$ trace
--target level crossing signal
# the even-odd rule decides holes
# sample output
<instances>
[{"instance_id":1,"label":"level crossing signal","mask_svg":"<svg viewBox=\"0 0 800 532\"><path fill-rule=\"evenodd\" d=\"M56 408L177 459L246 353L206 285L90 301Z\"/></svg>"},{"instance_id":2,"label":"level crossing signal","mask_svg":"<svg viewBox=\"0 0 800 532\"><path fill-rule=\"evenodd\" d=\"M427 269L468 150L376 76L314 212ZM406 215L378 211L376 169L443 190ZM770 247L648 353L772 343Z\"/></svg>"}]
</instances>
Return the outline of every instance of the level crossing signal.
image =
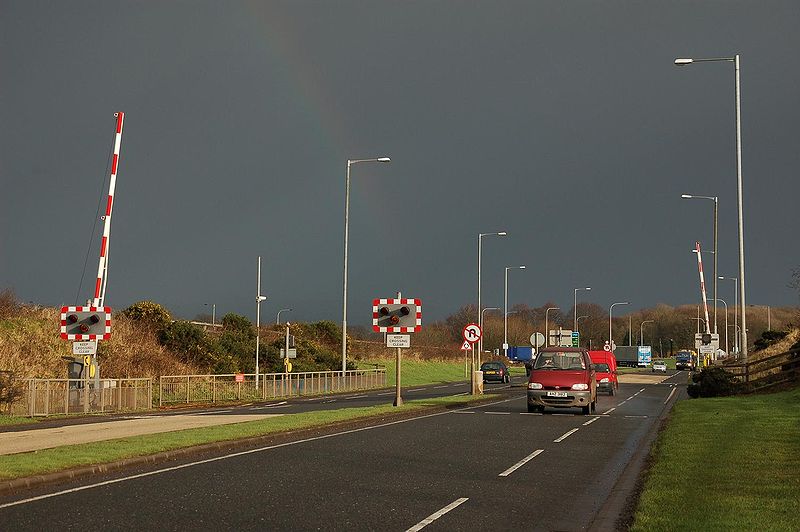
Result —
<instances>
[{"instance_id":1,"label":"level crossing signal","mask_svg":"<svg viewBox=\"0 0 800 532\"><path fill-rule=\"evenodd\" d=\"M398 298L388 299L373 299L373 330L376 332L399 333L405 333L418 332L421 328L421 302L419 299L403 298Z\"/></svg>"},{"instance_id":2,"label":"level crossing signal","mask_svg":"<svg viewBox=\"0 0 800 532\"><path fill-rule=\"evenodd\" d=\"M90 306L82 307L66 306L61 308L61 326L60 335L62 339L69 340L106 340L110 338L111 330L111 307L94 307Z\"/></svg>"}]
</instances>

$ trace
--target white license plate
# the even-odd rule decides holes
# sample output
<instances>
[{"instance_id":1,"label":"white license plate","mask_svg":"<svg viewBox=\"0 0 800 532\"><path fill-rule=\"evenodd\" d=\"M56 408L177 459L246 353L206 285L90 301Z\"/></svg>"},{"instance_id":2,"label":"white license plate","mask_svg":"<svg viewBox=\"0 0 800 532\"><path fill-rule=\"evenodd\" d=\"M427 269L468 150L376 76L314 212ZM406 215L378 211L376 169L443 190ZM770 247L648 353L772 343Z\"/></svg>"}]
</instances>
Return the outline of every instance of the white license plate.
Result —
<instances>
[{"instance_id":1,"label":"white license plate","mask_svg":"<svg viewBox=\"0 0 800 532\"><path fill-rule=\"evenodd\" d=\"M545 394L549 397L566 397L568 396L567 392L561 391L549 391Z\"/></svg>"}]
</instances>

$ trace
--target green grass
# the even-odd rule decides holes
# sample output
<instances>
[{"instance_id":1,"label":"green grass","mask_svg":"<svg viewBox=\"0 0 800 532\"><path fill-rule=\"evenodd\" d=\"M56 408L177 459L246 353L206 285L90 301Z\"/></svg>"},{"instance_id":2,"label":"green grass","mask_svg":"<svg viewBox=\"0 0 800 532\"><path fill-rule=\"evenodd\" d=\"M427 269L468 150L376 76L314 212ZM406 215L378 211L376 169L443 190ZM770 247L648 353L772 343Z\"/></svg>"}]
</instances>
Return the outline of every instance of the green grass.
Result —
<instances>
[{"instance_id":1,"label":"green grass","mask_svg":"<svg viewBox=\"0 0 800 532\"><path fill-rule=\"evenodd\" d=\"M653 453L654 461L643 491L632 531L715 530L744 530L775 531L800 530L800 387L792 391L756 396L688 400L677 403L669 424L659 437Z\"/></svg>"},{"instance_id":2,"label":"green grass","mask_svg":"<svg viewBox=\"0 0 800 532\"><path fill-rule=\"evenodd\" d=\"M622 374L635 373L652 373L652 368L650 367L643 368L641 367L634 368L626 367L618 367L618 373ZM668 370L675 370L676 368L675 358L655 359L654 357L653 361L665 361Z\"/></svg>"},{"instance_id":3,"label":"green grass","mask_svg":"<svg viewBox=\"0 0 800 532\"><path fill-rule=\"evenodd\" d=\"M70 468L113 461L214 442L234 440L330 424L336 422L384 415L397 412L419 411L437 406L456 405L473 400L472 396L452 396L430 399L407 401L402 407L394 407L390 405L332 410L287 415L242 423L139 436L86 444L64 446L37 451L10 455L0 455L0 479L10 479L54 472ZM492 398L490 394L483 398Z\"/></svg>"},{"instance_id":4,"label":"green grass","mask_svg":"<svg viewBox=\"0 0 800 532\"><path fill-rule=\"evenodd\" d=\"M403 360L401 362L401 386L415 386L445 382L455 382L468 380L463 361L431 361ZM372 369L377 364L386 368L387 380L387 386L394 386L396 382L395 377L395 358L389 360L378 360L362 361L358 363L359 369ZM525 366L510 366L509 369L512 375L525 375Z\"/></svg>"},{"instance_id":5,"label":"green grass","mask_svg":"<svg viewBox=\"0 0 800 532\"><path fill-rule=\"evenodd\" d=\"M39 421L33 418L21 416L4 415L0 415L0 426L37 423Z\"/></svg>"}]
</instances>

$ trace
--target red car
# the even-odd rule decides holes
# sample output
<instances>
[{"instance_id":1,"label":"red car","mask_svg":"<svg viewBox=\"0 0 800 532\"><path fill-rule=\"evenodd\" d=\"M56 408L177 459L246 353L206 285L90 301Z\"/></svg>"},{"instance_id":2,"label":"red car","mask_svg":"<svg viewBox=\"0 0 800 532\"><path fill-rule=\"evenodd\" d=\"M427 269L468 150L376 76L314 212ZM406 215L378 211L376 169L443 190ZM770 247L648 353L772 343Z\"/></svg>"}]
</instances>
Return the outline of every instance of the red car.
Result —
<instances>
[{"instance_id":1,"label":"red car","mask_svg":"<svg viewBox=\"0 0 800 532\"><path fill-rule=\"evenodd\" d=\"M546 407L565 408L580 407L585 416L596 410L597 388L595 371L587 350L578 348L551 347L542 349L538 354L533 364L528 382L527 397L528 412L543 412Z\"/></svg>"},{"instance_id":2,"label":"red car","mask_svg":"<svg viewBox=\"0 0 800 532\"><path fill-rule=\"evenodd\" d=\"M598 392L603 391L613 396L617 393L619 386L617 375L617 362L613 352L601 350L589 351L590 358L595 367Z\"/></svg>"}]
</instances>

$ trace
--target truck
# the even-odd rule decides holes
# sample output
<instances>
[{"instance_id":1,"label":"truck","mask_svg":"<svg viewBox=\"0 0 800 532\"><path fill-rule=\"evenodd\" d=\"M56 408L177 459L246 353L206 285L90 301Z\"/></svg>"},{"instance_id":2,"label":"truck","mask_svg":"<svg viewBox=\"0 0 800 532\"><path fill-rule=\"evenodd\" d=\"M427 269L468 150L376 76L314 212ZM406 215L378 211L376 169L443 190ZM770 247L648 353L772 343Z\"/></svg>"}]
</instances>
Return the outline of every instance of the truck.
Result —
<instances>
[{"instance_id":1,"label":"truck","mask_svg":"<svg viewBox=\"0 0 800 532\"><path fill-rule=\"evenodd\" d=\"M686 350L679 351L675 354L676 364L676 370L693 370L695 362L695 357L692 351Z\"/></svg>"},{"instance_id":2,"label":"truck","mask_svg":"<svg viewBox=\"0 0 800 532\"><path fill-rule=\"evenodd\" d=\"M510 361L517 362L523 362L526 369L526 375L530 375L531 366L535 357L535 349L530 346L510 346L507 350L507 356Z\"/></svg>"},{"instance_id":3,"label":"truck","mask_svg":"<svg viewBox=\"0 0 800 532\"><path fill-rule=\"evenodd\" d=\"M613 352L616 358L618 367L639 367L639 363L638 346L616 346Z\"/></svg>"}]
</instances>

